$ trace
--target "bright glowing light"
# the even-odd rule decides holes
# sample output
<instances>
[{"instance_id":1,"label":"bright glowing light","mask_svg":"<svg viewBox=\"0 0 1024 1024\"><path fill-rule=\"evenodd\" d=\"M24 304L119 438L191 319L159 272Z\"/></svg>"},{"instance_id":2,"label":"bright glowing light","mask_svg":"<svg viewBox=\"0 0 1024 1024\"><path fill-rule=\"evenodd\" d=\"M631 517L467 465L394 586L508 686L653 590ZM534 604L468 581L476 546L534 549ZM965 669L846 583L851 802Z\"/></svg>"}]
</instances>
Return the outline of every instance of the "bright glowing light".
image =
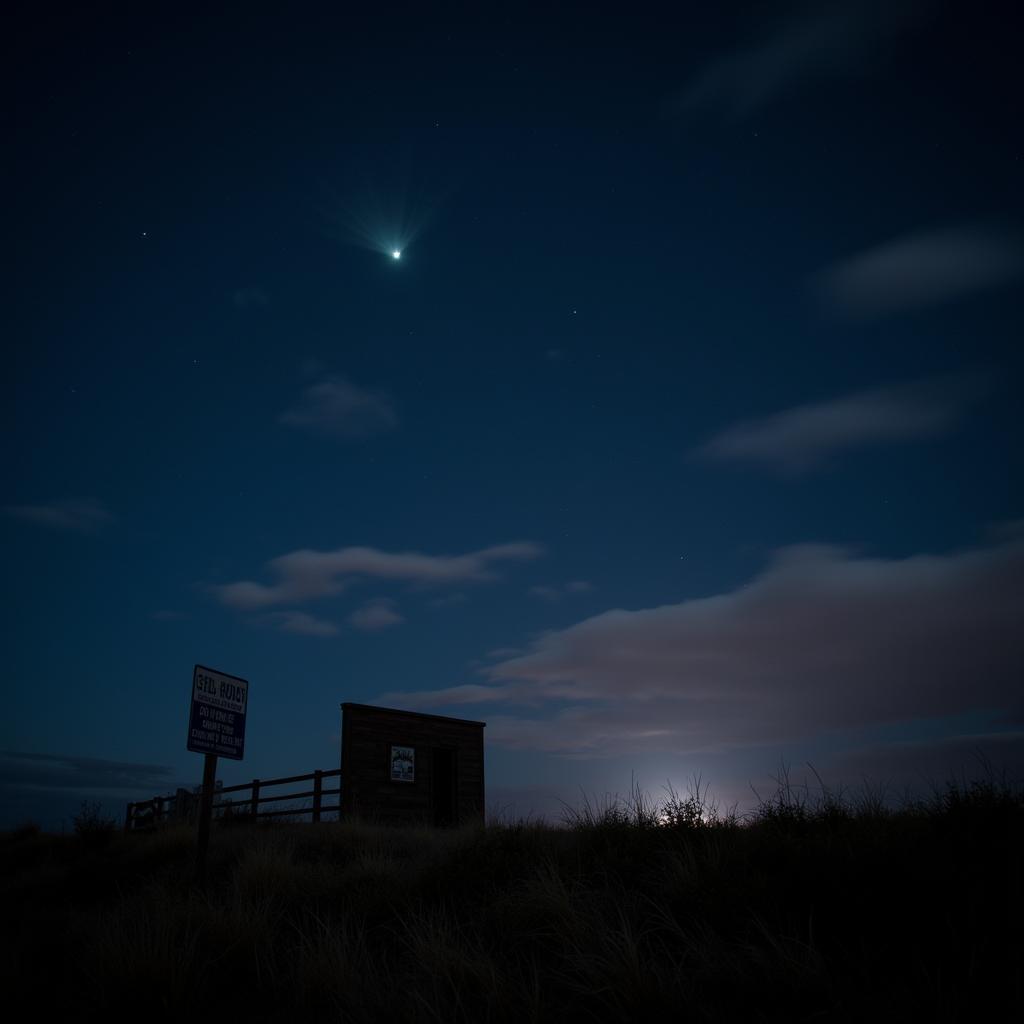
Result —
<instances>
[{"instance_id":1,"label":"bright glowing light","mask_svg":"<svg viewBox=\"0 0 1024 1024\"><path fill-rule=\"evenodd\" d=\"M404 252L414 245L421 231L427 226L431 213L440 201L440 197L417 192L409 181L394 176L384 168L374 168L368 165L362 168L368 185L362 190L352 193L347 198L331 196L324 212L327 222L324 226L328 232L344 243L356 245L375 254L377 258L398 262L408 259ZM368 183L379 179L383 183L380 188ZM151 226L141 225L153 235Z\"/></svg>"}]
</instances>

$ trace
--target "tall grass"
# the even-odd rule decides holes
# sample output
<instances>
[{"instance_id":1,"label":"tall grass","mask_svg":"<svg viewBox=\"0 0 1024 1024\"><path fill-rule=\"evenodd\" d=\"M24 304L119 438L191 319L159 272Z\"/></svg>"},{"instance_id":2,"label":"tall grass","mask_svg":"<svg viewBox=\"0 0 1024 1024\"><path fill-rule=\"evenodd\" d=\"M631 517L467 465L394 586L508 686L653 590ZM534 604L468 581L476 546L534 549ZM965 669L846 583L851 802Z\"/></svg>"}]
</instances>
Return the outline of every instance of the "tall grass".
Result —
<instances>
[{"instance_id":1,"label":"tall grass","mask_svg":"<svg viewBox=\"0 0 1024 1024\"><path fill-rule=\"evenodd\" d=\"M208 886L192 886L193 835L188 829L109 837L105 845L23 829L0 840L5 956L0 962L8 995L42 992L53 1011L87 1019L127 1015L166 1020L225 1015L247 1020L502 1022L664 1019L706 1021L917 1019L976 1020L1022 1010L1021 888L1024 793L1004 780L956 781L894 809L874 789L855 794L794 786L781 774L777 790L746 818L717 808L699 777L686 792L652 800L634 785L627 799L585 800L557 827L521 819L456 830L388 829L359 823L243 825L214 830Z\"/></svg>"}]
</instances>

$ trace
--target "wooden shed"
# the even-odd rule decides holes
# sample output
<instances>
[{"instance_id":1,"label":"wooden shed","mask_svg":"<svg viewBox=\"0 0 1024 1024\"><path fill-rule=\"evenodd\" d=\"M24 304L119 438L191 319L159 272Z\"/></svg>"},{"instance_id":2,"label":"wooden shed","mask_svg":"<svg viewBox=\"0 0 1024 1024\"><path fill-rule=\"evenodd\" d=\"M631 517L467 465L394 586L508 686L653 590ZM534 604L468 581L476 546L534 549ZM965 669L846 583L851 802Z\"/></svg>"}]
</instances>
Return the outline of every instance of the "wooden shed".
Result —
<instances>
[{"instance_id":1,"label":"wooden shed","mask_svg":"<svg viewBox=\"0 0 1024 1024\"><path fill-rule=\"evenodd\" d=\"M344 702L342 707L341 762L342 814L390 824L451 826L484 820L484 781L483 722Z\"/></svg>"}]
</instances>

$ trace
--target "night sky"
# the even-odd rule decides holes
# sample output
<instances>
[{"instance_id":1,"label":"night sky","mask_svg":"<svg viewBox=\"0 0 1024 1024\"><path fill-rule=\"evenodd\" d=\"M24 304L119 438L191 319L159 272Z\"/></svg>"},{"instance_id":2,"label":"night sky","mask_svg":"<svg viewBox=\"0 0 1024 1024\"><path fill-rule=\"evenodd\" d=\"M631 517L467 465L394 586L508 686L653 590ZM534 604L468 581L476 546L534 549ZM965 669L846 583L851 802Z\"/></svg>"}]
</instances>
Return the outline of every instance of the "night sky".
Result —
<instances>
[{"instance_id":1,"label":"night sky","mask_svg":"<svg viewBox=\"0 0 1024 1024\"><path fill-rule=\"evenodd\" d=\"M199 781L203 758L185 750L192 668L196 661L251 680L245 761L219 764L226 784L338 766L341 701L375 703L486 721L488 799L493 812L558 816L558 801L704 779L724 803L749 804L784 766L839 787L870 779L897 792L980 766L1024 770L1024 508L1021 389L1024 372L1024 93L1014 4L854 3L454 7L371 5L35 8L14 21L5 112L7 223L3 508L5 698L0 747L1 825L33 818L55 828L88 799L110 808Z\"/></svg>"}]
</instances>

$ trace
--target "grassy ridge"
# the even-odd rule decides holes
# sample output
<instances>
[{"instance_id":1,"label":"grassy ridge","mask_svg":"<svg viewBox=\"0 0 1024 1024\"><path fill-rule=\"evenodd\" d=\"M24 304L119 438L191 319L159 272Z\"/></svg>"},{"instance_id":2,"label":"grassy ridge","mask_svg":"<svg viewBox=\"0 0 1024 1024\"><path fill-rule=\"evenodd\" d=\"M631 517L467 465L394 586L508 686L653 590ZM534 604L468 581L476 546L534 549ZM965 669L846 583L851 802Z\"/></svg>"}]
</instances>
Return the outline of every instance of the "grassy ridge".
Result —
<instances>
[{"instance_id":1,"label":"grassy ridge","mask_svg":"<svg viewBox=\"0 0 1024 1024\"><path fill-rule=\"evenodd\" d=\"M1018 788L987 782L950 786L930 800L890 812L876 800L800 799L785 787L746 821L720 815L696 793L655 807L641 798L573 812L563 829L524 821L451 831L379 828L361 823L222 827L213 832L210 884L201 892L190 885L194 836L187 829L128 836L95 830L73 837L46 836L24 828L0 841L6 991L36 993L33 1002L90 1019L144 1015L151 1020L181 1020L191 1013L243 1020L461 1021L690 1020L987 1020L999 1004L1022 1013L1022 854L1024 797Z\"/></svg>"}]
</instances>

